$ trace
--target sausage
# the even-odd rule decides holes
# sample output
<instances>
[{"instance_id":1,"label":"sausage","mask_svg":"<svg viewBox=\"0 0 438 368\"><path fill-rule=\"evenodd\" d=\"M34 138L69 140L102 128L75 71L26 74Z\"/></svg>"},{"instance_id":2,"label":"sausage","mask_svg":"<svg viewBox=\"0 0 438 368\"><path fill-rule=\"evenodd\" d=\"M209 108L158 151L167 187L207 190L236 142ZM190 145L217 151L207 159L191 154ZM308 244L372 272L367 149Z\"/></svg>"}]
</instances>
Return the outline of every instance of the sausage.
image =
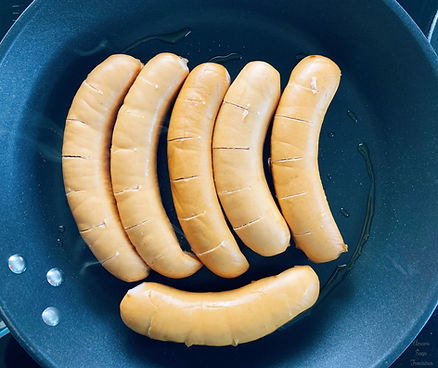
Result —
<instances>
[{"instance_id":1,"label":"sausage","mask_svg":"<svg viewBox=\"0 0 438 368\"><path fill-rule=\"evenodd\" d=\"M307 57L298 63L292 72L288 84L283 93L274 118L271 141L271 152L272 172L275 190L282 212L290 227L297 248L302 249L310 260L317 263L330 261L336 259L342 252L346 252L348 248L344 242L330 210L320 178L318 164L318 140L324 117L331 101L339 85L341 73L337 65L330 59L317 55Z\"/></svg>"},{"instance_id":2,"label":"sausage","mask_svg":"<svg viewBox=\"0 0 438 368\"><path fill-rule=\"evenodd\" d=\"M256 61L248 64L244 67L230 87L225 96L224 101L218 115L213 136L213 162L214 178L219 198L226 215L234 230L243 242L254 251L264 256L272 256L283 252L289 246L290 234L288 227L273 199L265 178L262 160L263 152L263 144L270 121L278 102L280 95L280 75L272 66L264 62Z\"/></svg>"},{"instance_id":3,"label":"sausage","mask_svg":"<svg viewBox=\"0 0 438 368\"><path fill-rule=\"evenodd\" d=\"M216 116L230 82L230 78L226 69L222 65L211 63L206 63L198 66L189 74L175 102L170 121L168 135L168 164L173 198L176 212L183 231L192 249L201 261L213 272L222 277L235 277L245 272L249 266L248 262L241 252L227 225L218 200L213 179L211 151L211 144L213 128Z\"/></svg>"},{"instance_id":4,"label":"sausage","mask_svg":"<svg viewBox=\"0 0 438 368\"><path fill-rule=\"evenodd\" d=\"M140 61L126 55L112 55L95 68L81 85L74 98L67 117L62 150L62 166L65 189L69 205L81 235L93 253L105 269L120 279L127 281L137 281L147 277L149 269L134 249L121 225L111 187L109 164L109 150L111 135L117 112L128 90L142 67Z\"/></svg>"},{"instance_id":5,"label":"sausage","mask_svg":"<svg viewBox=\"0 0 438 368\"><path fill-rule=\"evenodd\" d=\"M194 345L209 345L214 346L235 345L255 340L271 333L314 304L319 296L319 279L310 266L296 266L275 276L264 278L232 291L196 293L183 291L157 283L145 282L128 291L121 302L120 311L123 322L131 329L140 334L162 341L184 342L187 346Z\"/></svg>"},{"instance_id":6,"label":"sausage","mask_svg":"<svg viewBox=\"0 0 438 368\"><path fill-rule=\"evenodd\" d=\"M189 276L196 272L202 265L193 255L183 252L179 244L161 201L157 177L157 150L160 131L166 112L188 73L187 60L171 53L162 53L154 57L145 65L130 89L118 114L113 133L111 152L111 173L113 189L122 223L131 241L140 255L151 268L162 275L173 278L181 278Z\"/></svg>"}]
</instances>

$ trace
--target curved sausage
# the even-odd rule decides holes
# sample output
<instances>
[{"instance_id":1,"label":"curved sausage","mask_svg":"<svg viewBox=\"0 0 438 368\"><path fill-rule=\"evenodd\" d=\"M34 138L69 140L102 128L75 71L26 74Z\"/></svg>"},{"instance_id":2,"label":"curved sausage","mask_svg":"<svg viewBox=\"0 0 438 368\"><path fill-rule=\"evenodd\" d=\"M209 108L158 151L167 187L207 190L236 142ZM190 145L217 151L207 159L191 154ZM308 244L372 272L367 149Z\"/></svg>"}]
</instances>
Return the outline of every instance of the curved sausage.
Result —
<instances>
[{"instance_id":1,"label":"curved sausage","mask_svg":"<svg viewBox=\"0 0 438 368\"><path fill-rule=\"evenodd\" d=\"M111 187L109 164L109 148L112 130L117 112L129 88L142 67L140 61L126 55L113 55L96 67L81 85L74 98L66 120L62 152L62 166L65 189L69 205L82 237L101 264L113 275L125 281L136 281L144 278L148 275L149 269L134 249L121 225Z\"/></svg>"},{"instance_id":2,"label":"curved sausage","mask_svg":"<svg viewBox=\"0 0 438 368\"><path fill-rule=\"evenodd\" d=\"M143 68L127 95L118 115L113 134L111 152L111 173L113 189L122 223L131 241L141 256L152 269L165 276L173 278L182 278L192 275L201 267L201 263L192 255L182 251L161 201L157 177L157 148L160 131L166 112L188 73L187 61L176 55L168 53L162 53L151 59Z\"/></svg>"},{"instance_id":3,"label":"curved sausage","mask_svg":"<svg viewBox=\"0 0 438 368\"><path fill-rule=\"evenodd\" d=\"M211 271L222 277L235 277L245 272L249 266L247 261L241 252L227 225L217 197L213 179L211 151L211 144L213 128L216 116L230 82L227 70L222 65L211 63L206 63L198 66L189 74L176 100L170 121L168 135L168 164L173 198L176 212L180 223L186 237L196 255Z\"/></svg>"},{"instance_id":4,"label":"curved sausage","mask_svg":"<svg viewBox=\"0 0 438 368\"><path fill-rule=\"evenodd\" d=\"M339 85L341 73L337 65L329 59L321 56L309 56L301 61L292 71L288 84L282 95L274 120L271 141L271 149L272 171L275 190L282 212L292 231L296 246L303 251L312 262L326 262L336 259L342 252L346 252L348 248L344 242L330 210L320 178L318 164L318 141L323 120L329 105Z\"/></svg>"},{"instance_id":5,"label":"curved sausage","mask_svg":"<svg viewBox=\"0 0 438 368\"><path fill-rule=\"evenodd\" d=\"M314 304L319 296L319 279L310 266L296 266L277 275L259 280L233 291L196 293L178 290L158 283L143 283L128 291L120 305L121 318L127 326L136 332L157 340L179 342L183 342L187 345L209 345L214 346L235 345L255 340L271 333Z\"/></svg>"},{"instance_id":6,"label":"curved sausage","mask_svg":"<svg viewBox=\"0 0 438 368\"><path fill-rule=\"evenodd\" d=\"M262 160L264 141L270 120L277 105L280 94L280 75L272 66L264 62L251 62L244 67L230 87L225 96L224 101L217 118L213 138L213 162L214 178L219 198L227 217L236 233L246 245L256 252L264 256L271 256L284 252L289 245L290 235L288 227L273 199L265 178Z\"/></svg>"}]
</instances>

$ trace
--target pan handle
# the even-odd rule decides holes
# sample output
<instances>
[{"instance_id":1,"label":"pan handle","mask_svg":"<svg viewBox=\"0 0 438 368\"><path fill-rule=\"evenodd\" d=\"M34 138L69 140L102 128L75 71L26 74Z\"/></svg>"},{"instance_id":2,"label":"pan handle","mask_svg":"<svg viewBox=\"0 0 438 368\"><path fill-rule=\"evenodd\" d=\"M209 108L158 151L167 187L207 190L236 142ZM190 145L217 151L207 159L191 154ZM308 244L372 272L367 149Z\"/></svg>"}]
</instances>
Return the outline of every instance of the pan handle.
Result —
<instances>
[{"instance_id":1,"label":"pan handle","mask_svg":"<svg viewBox=\"0 0 438 368\"><path fill-rule=\"evenodd\" d=\"M5 324L1 319L0 321L0 338L8 334L9 333L9 329L8 329Z\"/></svg>"}]
</instances>

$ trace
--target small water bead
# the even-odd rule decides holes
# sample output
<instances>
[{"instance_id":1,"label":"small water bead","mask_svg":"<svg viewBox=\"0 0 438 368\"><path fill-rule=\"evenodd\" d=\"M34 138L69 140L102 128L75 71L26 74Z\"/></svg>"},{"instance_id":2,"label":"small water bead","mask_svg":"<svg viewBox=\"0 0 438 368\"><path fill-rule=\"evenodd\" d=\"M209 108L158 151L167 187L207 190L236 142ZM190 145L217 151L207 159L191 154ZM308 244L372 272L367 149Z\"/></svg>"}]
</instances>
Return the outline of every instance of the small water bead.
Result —
<instances>
[{"instance_id":1,"label":"small water bead","mask_svg":"<svg viewBox=\"0 0 438 368\"><path fill-rule=\"evenodd\" d=\"M367 145L364 143L362 142L358 144L357 148L358 150L362 155L365 159L367 159L369 155L369 151Z\"/></svg>"},{"instance_id":2,"label":"small water bead","mask_svg":"<svg viewBox=\"0 0 438 368\"><path fill-rule=\"evenodd\" d=\"M342 207L341 206L340 211L343 216L348 218L350 216L349 212L344 208Z\"/></svg>"},{"instance_id":3,"label":"small water bead","mask_svg":"<svg viewBox=\"0 0 438 368\"><path fill-rule=\"evenodd\" d=\"M104 39L98 44L94 47L90 49L86 50L82 50L78 49L75 50L78 55L83 56L90 56L95 54L109 47L109 41Z\"/></svg>"},{"instance_id":4,"label":"small water bead","mask_svg":"<svg viewBox=\"0 0 438 368\"><path fill-rule=\"evenodd\" d=\"M347 115L351 118L349 119L353 120L356 124L359 120L357 116L352 110L348 109L347 111Z\"/></svg>"},{"instance_id":5,"label":"small water bead","mask_svg":"<svg viewBox=\"0 0 438 368\"><path fill-rule=\"evenodd\" d=\"M46 275L47 280L49 284L55 287L59 286L63 283L64 279L64 275L62 270L56 267L49 270Z\"/></svg>"},{"instance_id":6,"label":"small water bead","mask_svg":"<svg viewBox=\"0 0 438 368\"><path fill-rule=\"evenodd\" d=\"M54 307L47 307L42 313L42 319L46 325L51 326L53 327L58 325L60 321L60 314L58 309Z\"/></svg>"},{"instance_id":7,"label":"small water bead","mask_svg":"<svg viewBox=\"0 0 438 368\"><path fill-rule=\"evenodd\" d=\"M147 36L139 39L120 51L122 53L126 53L131 50L147 42L154 40L158 40L167 43L171 44L175 44L180 41L187 37L192 31L188 28L184 28L172 33L153 35Z\"/></svg>"},{"instance_id":8,"label":"small water bead","mask_svg":"<svg viewBox=\"0 0 438 368\"><path fill-rule=\"evenodd\" d=\"M328 135L329 138L334 138L335 137L335 133L333 132L329 132Z\"/></svg>"},{"instance_id":9,"label":"small water bead","mask_svg":"<svg viewBox=\"0 0 438 368\"><path fill-rule=\"evenodd\" d=\"M15 254L11 256L10 256L8 260L8 266L11 271L16 274L20 274L26 271L26 262L24 258L20 255L19 254Z\"/></svg>"},{"instance_id":10,"label":"small water bead","mask_svg":"<svg viewBox=\"0 0 438 368\"><path fill-rule=\"evenodd\" d=\"M63 240L59 238L56 240L58 246L63 246Z\"/></svg>"},{"instance_id":11,"label":"small water bead","mask_svg":"<svg viewBox=\"0 0 438 368\"><path fill-rule=\"evenodd\" d=\"M331 181L333 178L334 177L330 174L327 174L328 181L329 179Z\"/></svg>"},{"instance_id":12,"label":"small water bead","mask_svg":"<svg viewBox=\"0 0 438 368\"><path fill-rule=\"evenodd\" d=\"M60 233L64 233L65 231L65 226L63 225L59 225L58 228L58 232Z\"/></svg>"},{"instance_id":13,"label":"small water bead","mask_svg":"<svg viewBox=\"0 0 438 368\"><path fill-rule=\"evenodd\" d=\"M208 62L212 62L219 63L219 64L224 63L235 60L240 60L242 59L242 55L239 53L233 52L226 55L220 55L213 57L212 58L208 60Z\"/></svg>"}]
</instances>

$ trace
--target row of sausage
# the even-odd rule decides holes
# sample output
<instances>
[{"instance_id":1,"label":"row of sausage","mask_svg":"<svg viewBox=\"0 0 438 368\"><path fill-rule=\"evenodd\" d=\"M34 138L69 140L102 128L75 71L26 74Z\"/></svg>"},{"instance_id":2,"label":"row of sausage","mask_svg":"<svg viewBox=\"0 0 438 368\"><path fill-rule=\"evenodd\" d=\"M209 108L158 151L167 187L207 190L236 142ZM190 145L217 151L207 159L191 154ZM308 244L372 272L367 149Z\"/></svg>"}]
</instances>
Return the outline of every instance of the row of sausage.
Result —
<instances>
[{"instance_id":1,"label":"row of sausage","mask_svg":"<svg viewBox=\"0 0 438 368\"><path fill-rule=\"evenodd\" d=\"M143 66L140 61L126 55L113 55L96 67L82 84L74 98L66 120L62 157L64 183L69 204L81 235L101 264L116 277L126 281L137 281L146 277L151 269L170 278L181 278L194 274L203 264L217 275L229 278L241 275L250 267L234 237L233 232L252 250L264 256L274 256L286 250L290 243L290 228L296 245L314 262L326 262L334 259L347 250L327 203L318 170L318 139L324 116L339 84L340 72L335 63L323 56L310 56L301 61L293 70L288 84L280 98L280 75L270 64L258 61L247 64L231 84L227 70L221 65L210 63L200 64L189 73L186 59L164 52L156 56ZM128 291L120 306L121 317L128 327L151 338L192 344L233 345L254 340L271 332L314 304L319 294L319 279L310 266L297 266L278 275L259 280L239 289L216 293L191 293L148 281ZM168 166L173 200L178 219L193 252L184 252L180 247L161 200L157 177L157 152L159 135L166 114L175 99L167 134ZM266 182L262 163L263 146L268 128L274 115L271 142L271 164L276 197L280 206L280 212ZM228 228L225 215L233 229Z\"/></svg>"}]
</instances>

